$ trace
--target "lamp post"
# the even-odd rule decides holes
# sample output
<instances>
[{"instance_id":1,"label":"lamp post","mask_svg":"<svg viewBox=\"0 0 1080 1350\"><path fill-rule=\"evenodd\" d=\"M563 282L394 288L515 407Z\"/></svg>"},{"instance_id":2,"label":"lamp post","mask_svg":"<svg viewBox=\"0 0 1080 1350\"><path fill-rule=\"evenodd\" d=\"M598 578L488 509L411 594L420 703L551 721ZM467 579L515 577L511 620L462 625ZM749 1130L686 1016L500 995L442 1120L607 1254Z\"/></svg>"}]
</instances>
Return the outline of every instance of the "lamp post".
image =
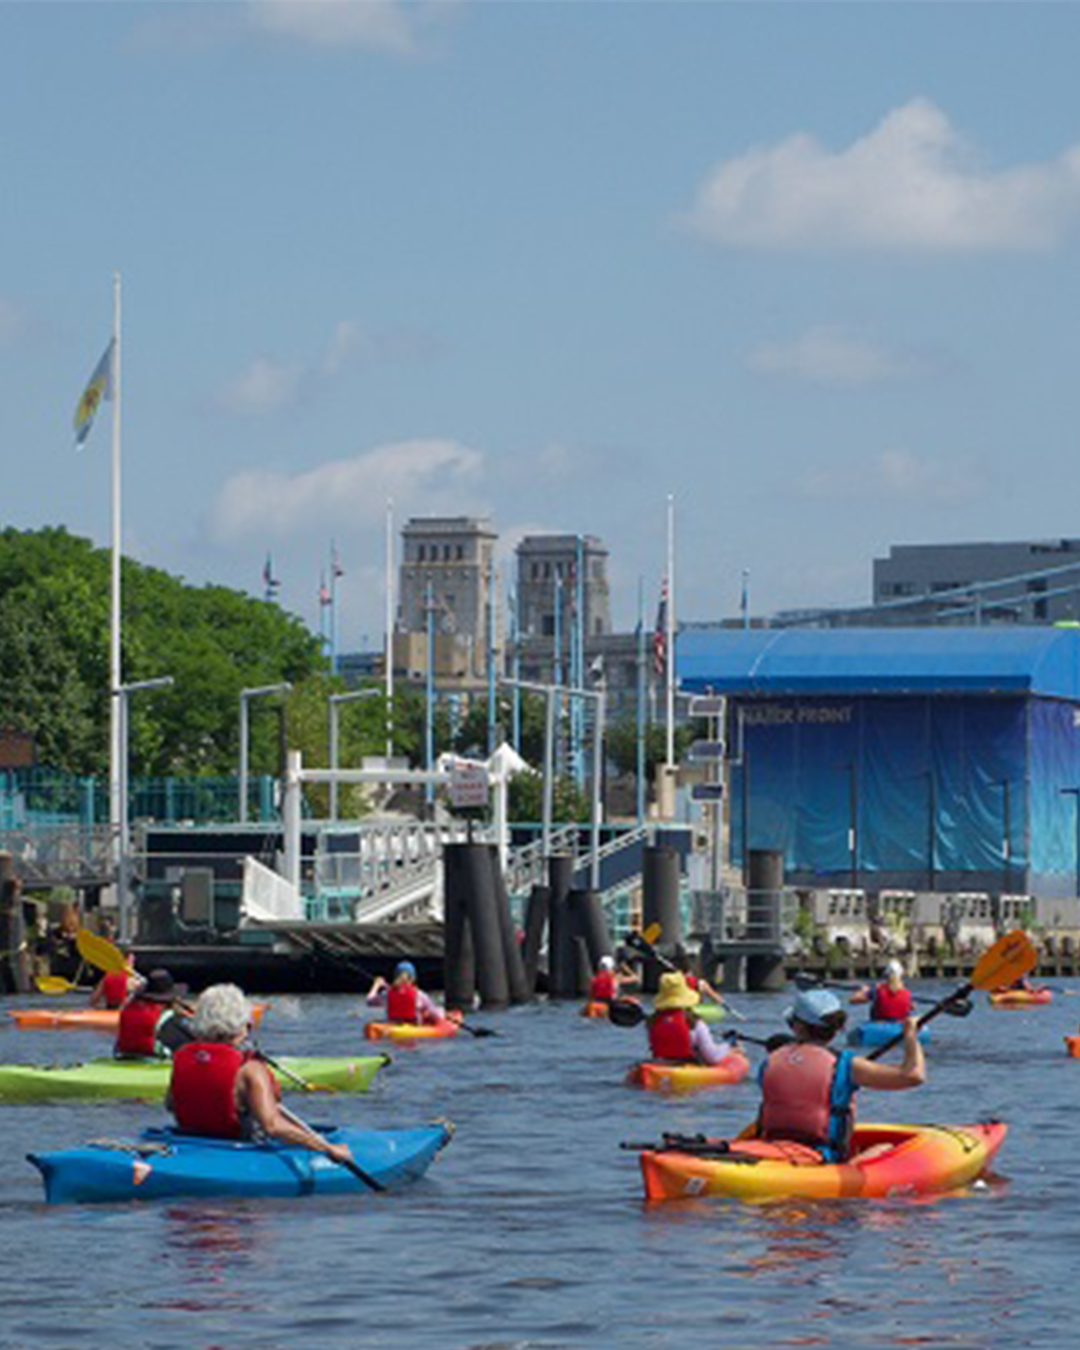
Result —
<instances>
[{"instance_id":1,"label":"lamp post","mask_svg":"<svg viewBox=\"0 0 1080 1350\"><path fill-rule=\"evenodd\" d=\"M381 689L367 688L328 696L329 728L328 760L330 769L337 772L339 766L339 709L342 704L381 694ZM333 778L329 785L329 814L331 820L336 821L338 813L338 782Z\"/></svg>"},{"instance_id":2,"label":"lamp post","mask_svg":"<svg viewBox=\"0 0 1080 1350\"><path fill-rule=\"evenodd\" d=\"M241 823L246 823L248 819L248 736L249 728L248 701L253 698L291 692L292 686L290 682L280 682L272 685L245 688L240 691L239 700L240 716L238 794L238 815Z\"/></svg>"},{"instance_id":3,"label":"lamp post","mask_svg":"<svg viewBox=\"0 0 1080 1350\"><path fill-rule=\"evenodd\" d=\"M850 873L850 886L852 890L858 890L858 869L859 853L858 820L857 779L856 765L853 760L836 766L839 771L846 772L848 779L848 809L849 813L848 836L849 867Z\"/></svg>"},{"instance_id":4,"label":"lamp post","mask_svg":"<svg viewBox=\"0 0 1080 1350\"><path fill-rule=\"evenodd\" d=\"M1011 815L1010 784L1009 780L1000 780L992 785L1001 789L1003 794L1002 822L1002 894L1010 894L1011 884Z\"/></svg>"},{"instance_id":5,"label":"lamp post","mask_svg":"<svg viewBox=\"0 0 1080 1350\"><path fill-rule=\"evenodd\" d=\"M129 697L132 693L171 686L174 682L172 675L118 685L117 691L119 695L120 785L118 826L119 842L117 858L117 899L119 914L119 935L122 942L129 942L133 936L130 907L129 806Z\"/></svg>"}]
</instances>

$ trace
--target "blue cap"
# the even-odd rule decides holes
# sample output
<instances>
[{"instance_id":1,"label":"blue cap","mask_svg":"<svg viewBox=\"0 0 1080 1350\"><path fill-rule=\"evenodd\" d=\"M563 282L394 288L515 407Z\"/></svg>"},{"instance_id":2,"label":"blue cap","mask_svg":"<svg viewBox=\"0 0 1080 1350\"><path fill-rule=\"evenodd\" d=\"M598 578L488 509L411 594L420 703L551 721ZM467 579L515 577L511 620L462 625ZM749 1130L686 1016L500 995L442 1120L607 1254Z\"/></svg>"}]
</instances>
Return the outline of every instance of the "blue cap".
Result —
<instances>
[{"instance_id":1,"label":"blue cap","mask_svg":"<svg viewBox=\"0 0 1080 1350\"><path fill-rule=\"evenodd\" d=\"M842 1011L842 1005L836 994L830 990L821 988L814 988L798 992L793 1006L787 1010L785 1017L789 1024L796 1020L808 1026L823 1026L829 1016Z\"/></svg>"},{"instance_id":2,"label":"blue cap","mask_svg":"<svg viewBox=\"0 0 1080 1350\"><path fill-rule=\"evenodd\" d=\"M416 969L413 963L404 959L396 965L394 973L396 977L402 975L406 975L415 981L416 975Z\"/></svg>"}]
</instances>

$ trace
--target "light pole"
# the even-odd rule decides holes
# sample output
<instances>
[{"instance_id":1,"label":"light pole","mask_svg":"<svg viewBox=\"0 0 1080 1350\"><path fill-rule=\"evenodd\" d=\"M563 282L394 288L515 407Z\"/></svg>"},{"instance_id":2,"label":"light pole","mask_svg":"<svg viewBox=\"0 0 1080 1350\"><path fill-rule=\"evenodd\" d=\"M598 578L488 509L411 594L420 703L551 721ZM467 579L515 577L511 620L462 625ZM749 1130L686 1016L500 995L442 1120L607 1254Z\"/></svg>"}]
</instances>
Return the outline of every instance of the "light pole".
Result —
<instances>
[{"instance_id":1,"label":"light pole","mask_svg":"<svg viewBox=\"0 0 1080 1350\"><path fill-rule=\"evenodd\" d=\"M329 720L329 736L328 757L330 769L336 771L339 767L339 708L341 704L381 694L381 689L367 688L328 696ZM338 782L333 778L329 785L329 811L330 819L336 822L338 811Z\"/></svg>"},{"instance_id":2,"label":"light pole","mask_svg":"<svg viewBox=\"0 0 1080 1350\"><path fill-rule=\"evenodd\" d=\"M992 785L1001 788L1003 794L1002 839L1002 876L1003 894L1010 894L1012 865L1011 858L1011 785L1009 780L1000 780Z\"/></svg>"},{"instance_id":3,"label":"light pole","mask_svg":"<svg viewBox=\"0 0 1080 1350\"><path fill-rule=\"evenodd\" d=\"M239 696L240 716L238 794L238 815L241 823L246 823L248 819L248 734L249 729L248 700L259 697L291 692L292 686L290 682L281 682L276 684L242 689Z\"/></svg>"},{"instance_id":4,"label":"light pole","mask_svg":"<svg viewBox=\"0 0 1080 1350\"><path fill-rule=\"evenodd\" d=\"M156 678L119 685L117 691L119 696L120 782L118 829L119 834L117 864L117 900L119 913L120 941L127 943L133 937L130 908L129 827L129 697L131 693L167 687L175 683L172 675Z\"/></svg>"}]
</instances>

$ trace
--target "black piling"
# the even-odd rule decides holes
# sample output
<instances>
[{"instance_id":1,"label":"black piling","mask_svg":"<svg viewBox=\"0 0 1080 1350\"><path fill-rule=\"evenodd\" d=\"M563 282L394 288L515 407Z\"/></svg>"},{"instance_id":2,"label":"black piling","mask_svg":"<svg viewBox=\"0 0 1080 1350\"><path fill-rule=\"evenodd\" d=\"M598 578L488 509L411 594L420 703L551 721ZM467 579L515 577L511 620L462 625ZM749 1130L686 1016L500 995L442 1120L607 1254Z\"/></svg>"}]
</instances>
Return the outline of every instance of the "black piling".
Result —
<instances>
[{"instance_id":1,"label":"black piling","mask_svg":"<svg viewBox=\"0 0 1080 1350\"><path fill-rule=\"evenodd\" d=\"M498 851L495 846L490 846L490 861L492 878L510 1001L514 1003L525 1003L532 995L532 986L527 979L521 951L516 938L507 889Z\"/></svg>"},{"instance_id":2,"label":"black piling","mask_svg":"<svg viewBox=\"0 0 1080 1350\"><path fill-rule=\"evenodd\" d=\"M549 886L533 885L527 905L525 920L525 935L523 947L523 961L526 984L530 994L536 991L540 952L550 912L551 890Z\"/></svg>"},{"instance_id":3,"label":"black piling","mask_svg":"<svg viewBox=\"0 0 1080 1350\"><path fill-rule=\"evenodd\" d=\"M550 889L548 994L554 998L572 998L577 996L577 986L573 943L574 927L569 901L575 863L569 855L553 855L548 860Z\"/></svg>"},{"instance_id":4,"label":"black piling","mask_svg":"<svg viewBox=\"0 0 1080 1350\"><path fill-rule=\"evenodd\" d=\"M14 872L14 861L11 853L3 852L0 856L0 992L28 993L30 989L30 962L26 944L26 935L20 883Z\"/></svg>"},{"instance_id":5,"label":"black piling","mask_svg":"<svg viewBox=\"0 0 1080 1350\"><path fill-rule=\"evenodd\" d=\"M593 964L590 957L587 941L583 935L577 933L573 938L574 973L575 981L575 994L580 997L588 997L593 971Z\"/></svg>"},{"instance_id":6,"label":"black piling","mask_svg":"<svg viewBox=\"0 0 1080 1350\"><path fill-rule=\"evenodd\" d=\"M468 891L467 851L472 845L447 844L443 852L444 874L444 994L447 1007L467 1011L472 1009L476 990L474 949L467 919L466 898Z\"/></svg>"},{"instance_id":7,"label":"black piling","mask_svg":"<svg viewBox=\"0 0 1080 1350\"><path fill-rule=\"evenodd\" d=\"M680 859L675 849L664 845L654 845L643 848L642 895L644 929L658 923L661 928L661 935L656 945L670 956L682 938L682 929L680 909ZM645 992L655 992L659 976L658 963L646 960L644 968Z\"/></svg>"},{"instance_id":8,"label":"black piling","mask_svg":"<svg viewBox=\"0 0 1080 1350\"><path fill-rule=\"evenodd\" d=\"M571 891L569 900L571 912L574 916L575 930L585 941L591 966L594 972L602 956L613 954L613 948L605 915L597 892L585 889Z\"/></svg>"},{"instance_id":9,"label":"black piling","mask_svg":"<svg viewBox=\"0 0 1080 1350\"><path fill-rule=\"evenodd\" d=\"M467 851L466 864L468 883L465 899L465 906L475 954L476 983L483 1005L487 1007L505 1007L509 1002L509 988L501 925L498 911L490 847L478 844L458 845Z\"/></svg>"}]
</instances>

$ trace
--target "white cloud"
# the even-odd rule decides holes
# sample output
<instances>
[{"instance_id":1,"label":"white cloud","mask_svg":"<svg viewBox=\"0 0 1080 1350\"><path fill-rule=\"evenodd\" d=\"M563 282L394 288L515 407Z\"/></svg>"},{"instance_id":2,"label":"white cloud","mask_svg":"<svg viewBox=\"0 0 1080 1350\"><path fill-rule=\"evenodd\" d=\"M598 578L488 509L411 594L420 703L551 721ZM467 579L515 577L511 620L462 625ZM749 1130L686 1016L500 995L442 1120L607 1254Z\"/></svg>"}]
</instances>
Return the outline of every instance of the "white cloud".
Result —
<instances>
[{"instance_id":1,"label":"white cloud","mask_svg":"<svg viewBox=\"0 0 1080 1350\"><path fill-rule=\"evenodd\" d=\"M397 512L416 515L484 513L477 496L484 460L482 453L446 439L422 439L386 445L294 475L264 470L245 471L227 480L220 490L211 515L211 534L217 542L225 543L244 538L285 538L317 526L324 531L332 527L355 529L382 523L387 499L392 497Z\"/></svg>"},{"instance_id":2,"label":"white cloud","mask_svg":"<svg viewBox=\"0 0 1080 1350\"><path fill-rule=\"evenodd\" d=\"M339 47L365 48L398 55L412 55L416 49L418 19L422 7L405 5L401 0L249 0L247 7L248 22L255 29L314 47L328 48Z\"/></svg>"},{"instance_id":3,"label":"white cloud","mask_svg":"<svg viewBox=\"0 0 1080 1350\"><path fill-rule=\"evenodd\" d=\"M849 386L860 386L922 374L927 368L926 363L912 354L892 351L878 343L836 327L822 326L811 329L791 342L763 343L749 354L748 363L751 369L768 374L797 377L808 381Z\"/></svg>"},{"instance_id":4,"label":"white cloud","mask_svg":"<svg viewBox=\"0 0 1080 1350\"><path fill-rule=\"evenodd\" d=\"M237 415L258 416L279 412L314 398L319 392L358 364L382 361L408 361L425 359L439 348L432 340L425 343L423 335L395 329L370 334L356 320L344 319L337 322L322 351L311 359L288 362L263 354L254 357L240 374L229 380L218 390L214 401L219 408Z\"/></svg>"},{"instance_id":5,"label":"white cloud","mask_svg":"<svg viewBox=\"0 0 1080 1350\"><path fill-rule=\"evenodd\" d=\"M928 100L918 99L887 114L871 132L842 151L830 151L809 134L799 133L771 147L755 148L714 168L701 184L695 206L682 222L713 243L765 249L846 247L926 251L1018 250L1048 248L1064 237L1080 218L1080 145L1070 147L1057 159L995 171L984 166L944 113Z\"/></svg>"},{"instance_id":6,"label":"white cloud","mask_svg":"<svg viewBox=\"0 0 1080 1350\"><path fill-rule=\"evenodd\" d=\"M902 448L883 452L863 465L813 471L794 484L795 496L817 501L840 502L913 502L926 507L964 505L985 496L990 486L986 476L969 463L930 462Z\"/></svg>"}]
</instances>

